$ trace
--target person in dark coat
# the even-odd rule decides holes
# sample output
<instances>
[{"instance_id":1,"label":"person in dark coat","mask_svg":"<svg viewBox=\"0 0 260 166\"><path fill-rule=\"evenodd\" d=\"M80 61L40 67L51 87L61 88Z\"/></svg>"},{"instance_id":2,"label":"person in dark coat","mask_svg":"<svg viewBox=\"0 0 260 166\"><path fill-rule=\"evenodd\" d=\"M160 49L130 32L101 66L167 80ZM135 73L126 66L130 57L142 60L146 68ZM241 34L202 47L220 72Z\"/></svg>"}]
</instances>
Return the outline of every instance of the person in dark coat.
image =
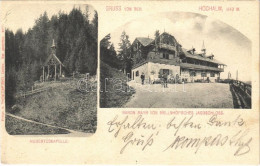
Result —
<instances>
[{"instance_id":1,"label":"person in dark coat","mask_svg":"<svg viewBox=\"0 0 260 166\"><path fill-rule=\"evenodd\" d=\"M145 76L143 72L141 75L142 85L144 85Z\"/></svg>"},{"instance_id":2,"label":"person in dark coat","mask_svg":"<svg viewBox=\"0 0 260 166\"><path fill-rule=\"evenodd\" d=\"M167 88L168 87L167 82L168 77L167 73L164 73L163 76L164 83L164 87Z\"/></svg>"}]
</instances>

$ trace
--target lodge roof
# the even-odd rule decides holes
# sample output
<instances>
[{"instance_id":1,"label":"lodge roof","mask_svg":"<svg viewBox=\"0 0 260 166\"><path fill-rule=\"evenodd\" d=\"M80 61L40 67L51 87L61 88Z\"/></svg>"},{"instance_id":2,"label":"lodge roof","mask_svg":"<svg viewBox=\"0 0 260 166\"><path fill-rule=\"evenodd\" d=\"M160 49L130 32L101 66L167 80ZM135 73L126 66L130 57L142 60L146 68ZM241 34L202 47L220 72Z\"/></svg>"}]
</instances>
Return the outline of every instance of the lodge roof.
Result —
<instances>
[{"instance_id":1,"label":"lodge roof","mask_svg":"<svg viewBox=\"0 0 260 166\"><path fill-rule=\"evenodd\" d=\"M137 37L136 40L138 40L143 46L147 46L152 42L155 40L150 38L144 37Z\"/></svg>"},{"instance_id":2,"label":"lodge roof","mask_svg":"<svg viewBox=\"0 0 260 166\"><path fill-rule=\"evenodd\" d=\"M210 56L205 56L205 57L201 54L190 54L187 49L183 48L182 49L182 50L185 56L189 58L200 60L209 62L217 64L225 65L225 64L215 59L211 59L207 58Z\"/></svg>"},{"instance_id":3,"label":"lodge roof","mask_svg":"<svg viewBox=\"0 0 260 166\"><path fill-rule=\"evenodd\" d=\"M213 56L211 55L205 55L204 57L203 53L199 54L191 54L190 51L192 51L194 49L195 52L195 48L193 48L189 50L185 49L186 48L182 48L181 47L182 51L186 57L199 60L213 63L218 64L225 65L225 64L215 59L212 59L208 58ZM142 45L146 47L147 46L151 44L151 43L155 41L156 40L146 37L137 37L135 40L139 41ZM165 32L164 32L159 36L165 35L169 35L175 39L176 40L174 36L169 33ZM205 49L204 43L203 41L203 46Z\"/></svg>"},{"instance_id":4,"label":"lodge roof","mask_svg":"<svg viewBox=\"0 0 260 166\"><path fill-rule=\"evenodd\" d=\"M57 61L59 65L60 63L64 68L64 66L57 56L55 54L51 54L46 60L44 64L44 66L47 66L49 61L50 61L51 57L52 58L56 61Z\"/></svg>"},{"instance_id":5,"label":"lodge roof","mask_svg":"<svg viewBox=\"0 0 260 166\"><path fill-rule=\"evenodd\" d=\"M138 40L143 46L147 46L151 44L155 39L154 39L147 37L137 37L136 40ZM164 31L161 35L160 33L160 36L164 35L168 35L172 37L176 40L174 36L169 33L165 32Z\"/></svg>"}]
</instances>

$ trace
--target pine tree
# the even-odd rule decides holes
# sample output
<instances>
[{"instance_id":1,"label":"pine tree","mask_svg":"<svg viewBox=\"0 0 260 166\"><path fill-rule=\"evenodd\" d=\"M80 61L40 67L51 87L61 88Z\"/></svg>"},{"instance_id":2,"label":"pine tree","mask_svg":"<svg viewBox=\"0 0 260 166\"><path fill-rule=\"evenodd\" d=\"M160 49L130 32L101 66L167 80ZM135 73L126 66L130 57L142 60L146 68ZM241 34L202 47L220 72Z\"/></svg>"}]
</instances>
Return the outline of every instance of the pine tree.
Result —
<instances>
[{"instance_id":1,"label":"pine tree","mask_svg":"<svg viewBox=\"0 0 260 166\"><path fill-rule=\"evenodd\" d=\"M65 66L67 72L71 73L77 70L84 73L88 72L93 75L96 74L97 64L97 35L98 17L95 10L93 21L89 21L89 12L87 7L84 13L81 9L73 8L71 12L68 14L60 12L58 15L53 15L50 20L45 12L36 19L34 26L25 32L20 29L14 34L13 32L7 29L5 32L6 54L6 88L8 95L8 100L11 106L14 102L13 97L15 93L21 90L26 90L30 89L34 82L38 80L42 74L42 66L50 54L52 42L53 38L57 47L56 55Z\"/></svg>"},{"instance_id":2,"label":"pine tree","mask_svg":"<svg viewBox=\"0 0 260 166\"><path fill-rule=\"evenodd\" d=\"M127 35L125 31L123 31L120 38L119 48L119 52L118 54L119 58L122 62L122 68L124 72L124 73L128 74L126 73L131 73L131 66L132 62L131 57L130 48L131 44L129 40L129 36Z\"/></svg>"}]
</instances>

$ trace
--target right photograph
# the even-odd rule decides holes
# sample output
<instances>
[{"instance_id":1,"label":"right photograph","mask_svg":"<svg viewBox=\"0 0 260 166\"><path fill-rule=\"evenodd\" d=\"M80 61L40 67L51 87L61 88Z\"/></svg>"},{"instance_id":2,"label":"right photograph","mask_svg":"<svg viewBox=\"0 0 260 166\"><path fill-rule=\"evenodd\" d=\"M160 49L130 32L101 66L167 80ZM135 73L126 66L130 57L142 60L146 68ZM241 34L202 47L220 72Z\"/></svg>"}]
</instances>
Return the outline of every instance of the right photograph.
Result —
<instances>
[{"instance_id":1,"label":"right photograph","mask_svg":"<svg viewBox=\"0 0 260 166\"><path fill-rule=\"evenodd\" d=\"M235 29L230 25L214 18L199 14L184 12L165 12L147 16L129 22L106 35L100 42L100 108L218 108L241 109L251 109L251 60L251 41L237 29Z\"/></svg>"}]
</instances>

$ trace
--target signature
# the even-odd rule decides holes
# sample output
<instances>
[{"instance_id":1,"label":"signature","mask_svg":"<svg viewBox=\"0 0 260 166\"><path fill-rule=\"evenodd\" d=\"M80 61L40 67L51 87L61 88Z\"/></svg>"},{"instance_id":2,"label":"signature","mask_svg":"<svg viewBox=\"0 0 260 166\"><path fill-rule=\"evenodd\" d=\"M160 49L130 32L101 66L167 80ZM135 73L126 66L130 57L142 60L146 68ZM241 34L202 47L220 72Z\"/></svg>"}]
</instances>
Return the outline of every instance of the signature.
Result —
<instances>
[{"instance_id":1,"label":"signature","mask_svg":"<svg viewBox=\"0 0 260 166\"><path fill-rule=\"evenodd\" d=\"M231 146L238 147L234 154L234 156L238 156L243 155L249 152L250 150L250 146L249 146L252 140L252 137L246 138L249 132L249 129L247 129L243 131L241 130L234 135L233 136L218 134L214 136L198 137L192 137L180 136L178 135L174 140L164 151L166 151L170 149L175 149L182 148L180 149L187 148L195 148L195 154L197 153L199 149L203 146L207 147L220 146L224 146L226 145Z\"/></svg>"}]
</instances>

